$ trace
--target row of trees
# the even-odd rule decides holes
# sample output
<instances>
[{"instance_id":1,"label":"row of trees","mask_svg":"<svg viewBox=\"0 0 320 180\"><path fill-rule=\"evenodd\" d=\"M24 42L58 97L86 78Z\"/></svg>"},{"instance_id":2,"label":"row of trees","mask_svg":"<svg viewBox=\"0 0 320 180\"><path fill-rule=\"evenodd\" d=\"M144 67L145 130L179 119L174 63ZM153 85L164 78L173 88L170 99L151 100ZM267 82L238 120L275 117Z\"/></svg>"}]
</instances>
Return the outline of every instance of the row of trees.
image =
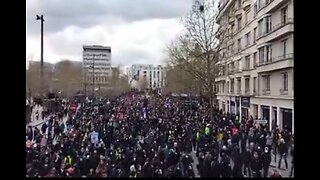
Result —
<instances>
[{"instance_id":1,"label":"row of trees","mask_svg":"<svg viewBox=\"0 0 320 180\"><path fill-rule=\"evenodd\" d=\"M62 96L70 96L74 95L78 92L85 92L85 81L83 83L81 63L80 65L74 62L66 60L67 61L62 61L54 65L54 70L53 65L47 64L44 67L43 88L41 88L40 67L40 62L34 65L30 65L26 72L26 88L27 94L34 96L38 96L44 92L52 92L56 93L60 92ZM128 91L130 88L126 77L120 77L119 68L113 68L113 75L110 79L109 87L105 88L101 87L97 93L97 95L116 95L120 93ZM92 88L86 87L88 94L92 93ZM100 85L96 84L96 89Z\"/></svg>"},{"instance_id":2,"label":"row of trees","mask_svg":"<svg viewBox=\"0 0 320 180\"><path fill-rule=\"evenodd\" d=\"M209 103L211 112L216 104L215 80L220 70L217 63L222 57L224 45L227 41L229 37L220 37L219 40L216 38L218 26L216 22L217 12L218 12L213 0L203 0L200 2L196 2L192 10L182 20L184 27L184 32L168 45L167 49L168 53L168 65L170 68L167 77L168 87L171 92L190 92L202 95L208 99L209 99ZM227 35L227 33L223 33L223 35Z\"/></svg>"}]
</instances>

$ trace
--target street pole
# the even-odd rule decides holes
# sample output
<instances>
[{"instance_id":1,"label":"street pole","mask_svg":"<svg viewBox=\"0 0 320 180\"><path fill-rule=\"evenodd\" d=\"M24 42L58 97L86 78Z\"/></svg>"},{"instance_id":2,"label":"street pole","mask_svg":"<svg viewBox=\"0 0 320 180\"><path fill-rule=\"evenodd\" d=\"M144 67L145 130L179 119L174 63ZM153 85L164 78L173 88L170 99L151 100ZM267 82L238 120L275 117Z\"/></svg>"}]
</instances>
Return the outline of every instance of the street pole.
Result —
<instances>
[{"instance_id":1,"label":"street pole","mask_svg":"<svg viewBox=\"0 0 320 180\"><path fill-rule=\"evenodd\" d=\"M92 60L93 63L92 68L93 69L92 73L93 71L92 76L93 87L93 91L92 106L93 111L94 109L94 98L95 92L94 94L95 88L95 78L93 77L95 77L94 73L95 65L94 67L95 63L95 59L94 61L95 55L93 55Z\"/></svg>"},{"instance_id":2,"label":"street pole","mask_svg":"<svg viewBox=\"0 0 320 180\"><path fill-rule=\"evenodd\" d=\"M40 79L41 83L40 81L41 85L41 93L43 96L44 90L43 83L44 85L43 78L43 63L44 65L43 58L43 25L44 19L43 15L39 16L40 15L36 15L36 20L40 20L41 22L41 64L40 75L41 81Z\"/></svg>"}]
</instances>

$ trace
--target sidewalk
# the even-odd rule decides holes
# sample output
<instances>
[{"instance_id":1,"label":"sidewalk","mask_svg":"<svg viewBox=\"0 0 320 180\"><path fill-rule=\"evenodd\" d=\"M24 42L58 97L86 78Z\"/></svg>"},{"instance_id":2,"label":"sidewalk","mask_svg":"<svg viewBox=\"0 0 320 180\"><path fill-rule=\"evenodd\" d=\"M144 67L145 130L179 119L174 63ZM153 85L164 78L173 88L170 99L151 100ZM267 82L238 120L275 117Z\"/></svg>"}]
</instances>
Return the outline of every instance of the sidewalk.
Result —
<instances>
[{"instance_id":1,"label":"sidewalk","mask_svg":"<svg viewBox=\"0 0 320 180\"><path fill-rule=\"evenodd\" d=\"M292 166L292 156L290 155L287 156L288 168L289 169L285 169L285 163L283 159L282 160L281 164L280 169L278 169L278 165L280 157L277 153L277 158L275 163L274 158L275 157L272 152L272 158L271 158L272 160L270 165L269 172L271 174L273 173L273 169L279 170L278 171L281 175L283 177L289 177L291 168ZM293 176L294 178L294 175Z\"/></svg>"}]
</instances>

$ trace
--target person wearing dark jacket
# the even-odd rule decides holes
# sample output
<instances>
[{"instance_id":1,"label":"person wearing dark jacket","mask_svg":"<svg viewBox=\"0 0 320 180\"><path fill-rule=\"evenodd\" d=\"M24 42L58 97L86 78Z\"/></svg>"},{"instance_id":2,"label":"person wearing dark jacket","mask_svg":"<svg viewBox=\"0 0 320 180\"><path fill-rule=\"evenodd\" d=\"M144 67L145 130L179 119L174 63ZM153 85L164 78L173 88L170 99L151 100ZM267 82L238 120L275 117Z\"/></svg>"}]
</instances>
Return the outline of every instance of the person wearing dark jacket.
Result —
<instances>
[{"instance_id":1,"label":"person wearing dark jacket","mask_svg":"<svg viewBox=\"0 0 320 180\"><path fill-rule=\"evenodd\" d=\"M259 157L257 152L255 152L254 151L253 156L251 160L251 164L252 176L255 177L262 177L261 174L262 167L262 163L260 157Z\"/></svg>"},{"instance_id":2,"label":"person wearing dark jacket","mask_svg":"<svg viewBox=\"0 0 320 180\"><path fill-rule=\"evenodd\" d=\"M238 148L236 148L235 152L233 154L233 162L234 160L233 172L232 170L233 177L243 177L242 170L243 163L242 160L242 156L241 156Z\"/></svg>"},{"instance_id":3,"label":"person wearing dark jacket","mask_svg":"<svg viewBox=\"0 0 320 180\"><path fill-rule=\"evenodd\" d=\"M43 123L43 125L41 127L42 134L44 134L46 131L47 127L47 123Z\"/></svg>"},{"instance_id":4,"label":"person wearing dark jacket","mask_svg":"<svg viewBox=\"0 0 320 180\"><path fill-rule=\"evenodd\" d=\"M291 164L292 163L289 177L292 177L294 172L294 145L291 146L291 152L292 160Z\"/></svg>"},{"instance_id":5,"label":"person wearing dark jacket","mask_svg":"<svg viewBox=\"0 0 320 180\"><path fill-rule=\"evenodd\" d=\"M287 144L286 144L284 139L282 139L280 140L279 151L280 157L278 165L279 170L281 166L281 160L284 159L286 167L286 169L288 169L287 156L288 152L288 148Z\"/></svg>"},{"instance_id":6,"label":"person wearing dark jacket","mask_svg":"<svg viewBox=\"0 0 320 180\"><path fill-rule=\"evenodd\" d=\"M218 161L218 157L215 157L213 161L211 163L210 177L218 177L216 178L220 177L220 165Z\"/></svg>"},{"instance_id":7,"label":"person wearing dark jacket","mask_svg":"<svg viewBox=\"0 0 320 180\"><path fill-rule=\"evenodd\" d=\"M27 134L28 140L32 141L33 139L33 135L34 137L32 127L30 126L28 126L26 134Z\"/></svg>"},{"instance_id":8,"label":"person wearing dark jacket","mask_svg":"<svg viewBox=\"0 0 320 180\"><path fill-rule=\"evenodd\" d=\"M220 167L221 167L220 169L221 177L231 177L232 173L230 162L230 160L227 155L223 153L221 159Z\"/></svg>"},{"instance_id":9,"label":"person wearing dark jacket","mask_svg":"<svg viewBox=\"0 0 320 180\"><path fill-rule=\"evenodd\" d=\"M261 158L263 170L263 177L268 177L269 168L271 161L271 152L270 152L268 147L265 147L265 151L262 153Z\"/></svg>"},{"instance_id":10,"label":"person wearing dark jacket","mask_svg":"<svg viewBox=\"0 0 320 180\"><path fill-rule=\"evenodd\" d=\"M244 167L243 165L244 173L242 173L248 177L252 177L251 176L250 162L251 156L250 149L249 148L245 148L247 149L241 153L242 158L243 162ZM248 175L247 173L248 171Z\"/></svg>"}]
</instances>

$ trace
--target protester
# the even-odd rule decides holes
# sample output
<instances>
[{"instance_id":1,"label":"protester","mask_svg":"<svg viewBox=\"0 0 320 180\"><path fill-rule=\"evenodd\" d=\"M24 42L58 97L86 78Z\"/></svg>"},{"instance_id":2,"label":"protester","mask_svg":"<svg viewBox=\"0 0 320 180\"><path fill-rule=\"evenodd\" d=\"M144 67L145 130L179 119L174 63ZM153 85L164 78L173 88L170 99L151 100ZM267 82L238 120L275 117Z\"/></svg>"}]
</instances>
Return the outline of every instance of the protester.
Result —
<instances>
[{"instance_id":1,"label":"protester","mask_svg":"<svg viewBox=\"0 0 320 180\"><path fill-rule=\"evenodd\" d=\"M40 129L28 127L26 137L27 170L25 174L29 177L127 177L131 178L146 177L187 177L192 178L197 176L204 177L268 177L269 167L271 160L271 150L275 140L268 128L261 126L254 126L252 118L247 121L243 118L239 123L234 115L215 110L211 119L208 109L208 103L198 102L190 105L183 103L178 99L151 94L147 97L139 93L132 92L113 99L94 99L93 102L89 100L85 102L72 102L64 104L60 111L48 116L49 120L42 125ZM279 166L282 159L286 159L285 139L279 146L280 159ZM196 165L194 157L199 161ZM281 136L280 131L276 132ZM284 137L289 133L285 132ZM277 176L276 172L273 176Z\"/></svg>"}]
</instances>

